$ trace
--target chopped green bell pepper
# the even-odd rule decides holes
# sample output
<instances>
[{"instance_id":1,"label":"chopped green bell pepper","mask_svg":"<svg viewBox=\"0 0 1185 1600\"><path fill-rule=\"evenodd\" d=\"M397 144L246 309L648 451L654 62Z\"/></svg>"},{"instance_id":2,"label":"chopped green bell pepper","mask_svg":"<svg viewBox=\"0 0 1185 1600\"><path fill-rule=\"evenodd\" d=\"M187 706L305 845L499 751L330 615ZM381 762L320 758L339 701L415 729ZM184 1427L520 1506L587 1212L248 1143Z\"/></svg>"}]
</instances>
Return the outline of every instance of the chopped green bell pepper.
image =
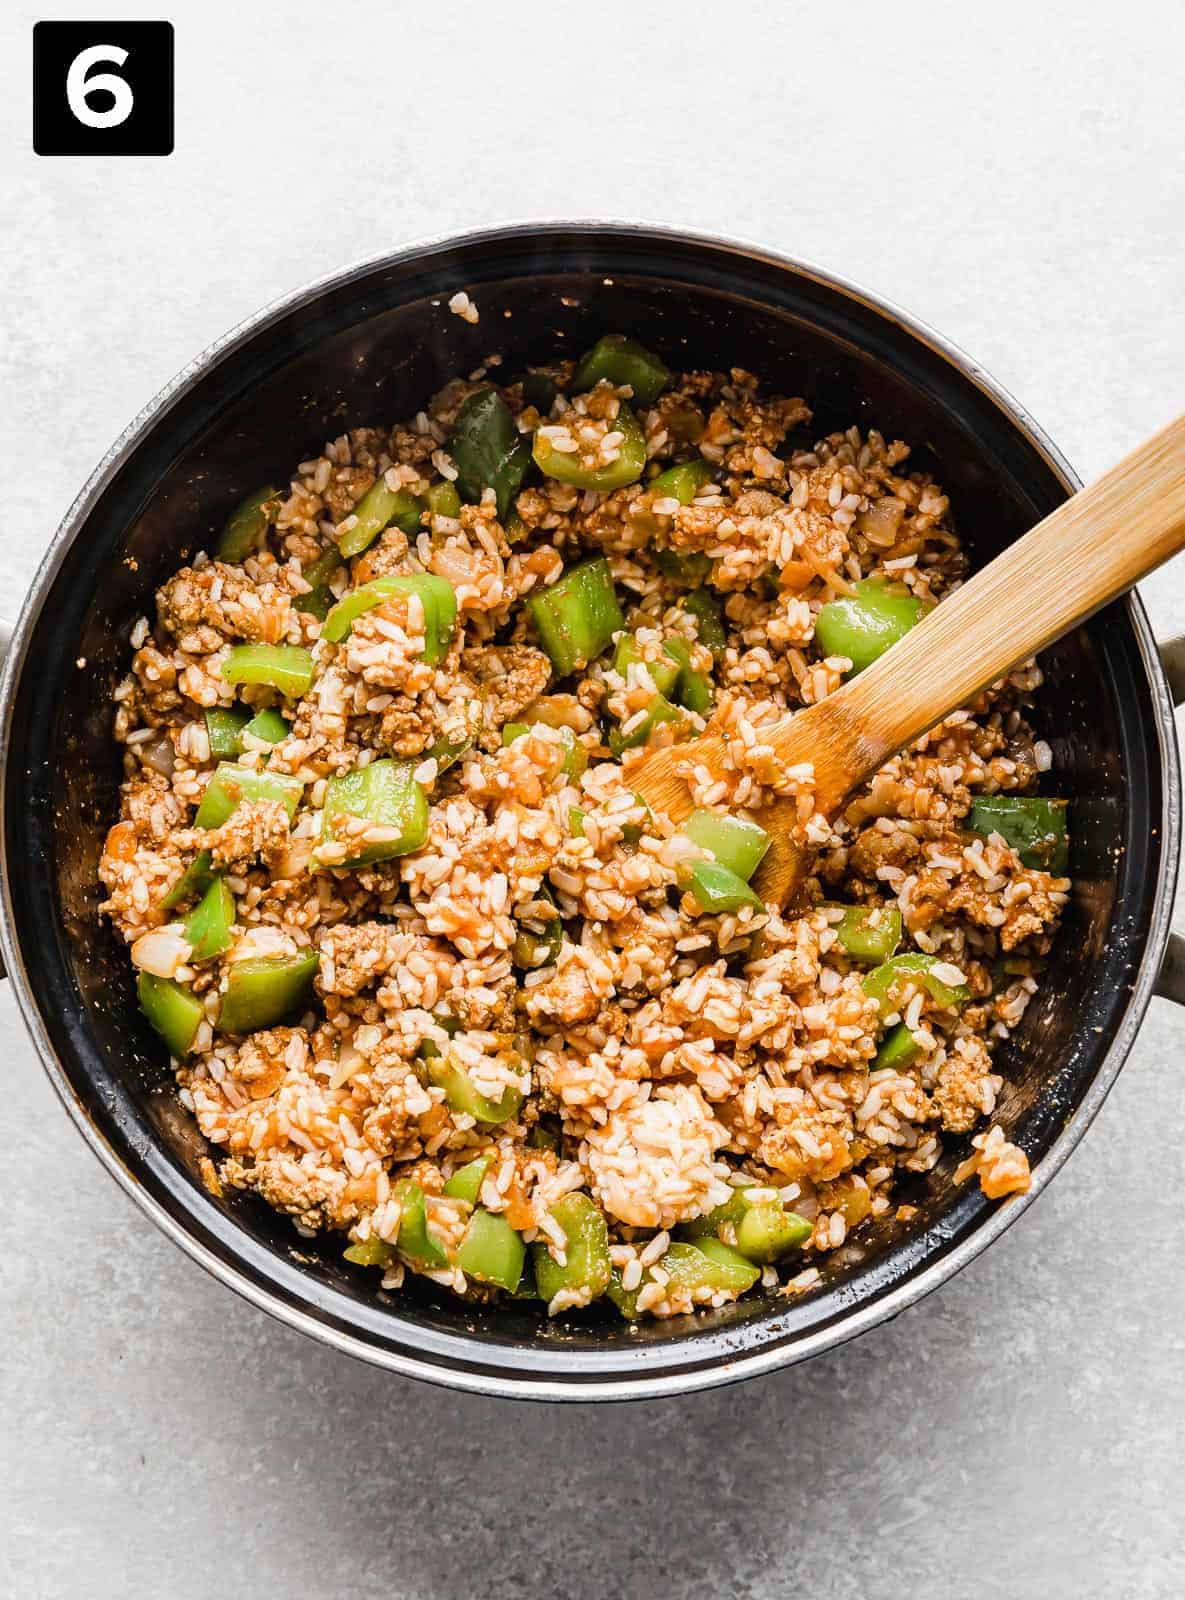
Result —
<instances>
[{"instance_id":1,"label":"chopped green bell pepper","mask_svg":"<svg viewBox=\"0 0 1185 1600\"><path fill-rule=\"evenodd\" d=\"M366 1240L352 1242L343 1253L344 1259L356 1265L371 1268L387 1268L394 1264L397 1258L395 1252L388 1243L375 1234L371 1234Z\"/></svg>"},{"instance_id":2,"label":"chopped green bell pepper","mask_svg":"<svg viewBox=\"0 0 1185 1600\"><path fill-rule=\"evenodd\" d=\"M202 849L187 867L177 882L161 902L161 910L169 910L191 897L200 897L206 892L213 878L211 851Z\"/></svg>"},{"instance_id":3,"label":"chopped green bell pepper","mask_svg":"<svg viewBox=\"0 0 1185 1600\"><path fill-rule=\"evenodd\" d=\"M253 958L233 963L228 969L226 990L223 996L218 1028L220 1032L242 1034L274 1026L292 1014L307 999L319 962L317 951L309 950L294 956L276 956Z\"/></svg>"},{"instance_id":4,"label":"chopped green bell pepper","mask_svg":"<svg viewBox=\"0 0 1185 1600\"><path fill-rule=\"evenodd\" d=\"M874 969L861 980L865 993L878 1002L881 1018L886 1017L898 1008L901 993L907 984L925 989L938 1006L944 1009L952 1009L968 1001L971 994L965 985L951 986L934 976L932 968L943 963L939 957L922 953L905 953L894 957Z\"/></svg>"},{"instance_id":5,"label":"chopped green bell pepper","mask_svg":"<svg viewBox=\"0 0 1185 1600\"><path fill-rule=\"evenodd\" d=\"M712 559L702 552L683 552L666 549L656 549L652 553L656 565L663 576L690 587L701 585L709 575L712 567Z\"/></svg>"},{"instance_id":6,"label":"chopped green bell pepper","mask_svg":"<svg viewBox=\"0 0 1185 1600\"><path fill-rule=\"evenodd\" d=\"M549 1302L563 1291L576 1292L584 1305L606 1292L611 1279L608 1227L602 1211L587 1194L575 1192L564 1196L550 1210L550 1214L566 1234L566 1264L562 1266L555 1260L546 1244L539 1242L531 1247L537 1289L541 1298Z\"/></svg>"},{"instance_id":7,"label":"chopped green bell pepper","mask_svg":"<svg viewBox=\"0 0 1185 1600\"><path fill-rule=\"evenodd\" d=\"M511 951L513 964L521 970L534 971L556 963L563 944L564 933L562 920L558 912L544 923L544 932L538 933L521 926L515 936Z\"/></svg>"},{"instance_id":8,"label":"chopped green bell pepper","mask_svg":"<svg viewBox=\"0 0 1185 1600\"><path fill-rule=\"evenodd\" d=\"M138 974L137 987L139 1003L146 1018L167 1045L172 1056L181 1059L188 1053L205 1014L202 1004L187 987L173 981L142 971Z\"/></svg>"},{"instance_id":9,"label":"chopped green bell pepper","mask_svg":"<svg viewBox=\"0 0 1185 1600\"><path fill-rule=\"evenodd\" d=\"M295 777L267 770L246 768L230 762L221 762L208 782L194 822L195 828L218 829L229 819L242 801L254 802L277 801L283 805L290 820L294 816L303 790L303 783Z\"/></svg>"},{"instance_id":10,"label":"chopped green bell pepper","mask_svg":"<svg viewBox=\"0 0 1185 1600\"><path fill-rule=\"evenodd\" d=\"M379 577L354 589L334 605L322 626L322 637L332 643L340 643L349 633L358 616L398 595L417 596L423 608L425 641L422 659L430 665L439 665L447 656L455 625L457 610L456 593L445 579L426 573Z\"/></svg>"},{"instance_id":11,"label":"chopped green bell pepper","mask_svg":"<svg viewBox=\"0 0 1185 1600\"><path fill-rule=\"evenodd\" d=\"M631 409L622 403L610 431L620 432L623 436L616 459L601 466L583 466L578 452L558 451L549 438L540 431L535 434L533 456L536 464L545 475L570 486L607 492L634 483L641 477L646 461L646 439L641 427Z\"/></svg>"},{"instance_id":12,"label":"chopped green bell pepper","mask_svg":"<svg viewBox=\"0 0 1185 1600\"><path fill-rule=\"evenodd\" d=\"M671 636L665 643L665 651L680 667L674 690L674 699L687 709L705 717L711 714L715 699L715 687L710 676L693 667L690 647L685 639Z\"/></svg>"},{"instance_id":13,"label":"chopped green bell pepper","mask_svg":"<svg viewBox=\"0 0 1185 1600\"><path fill-rule=\"evenodd\" d=\"M680 676L681 666L677 660L664 650L665 660L645 662L646 669L658 693L668 695L674 688ZM643 663L644 658L636 639L632 634L622 633L618 638L614 653L613 670L624 679L628 679L629 667Z\"/></svg>"},{"instance_id":14,"label":"chopped green bell pepper","mask_svg":"<svg viewBox=\"0 0 1185 1600\"><path fill-rule=\"evenodd\" d=\"M854 595L840 597L824 605L816 618L815 637L825 655L846 657L852 661L852 674L862 671L914 627L930 607L900 584L891 584L880 578L870 578L857 581Z\"/></svg>"},{"instance_id":15,"label":"chopped green bell pepper","mask_svg":"<svg viewBox=\"0 0 1185 1600\"><path fill-rule=\"evenodd\" d=\"M242 732L251 719L250 712L238 707L228 709L218 707L207 709L204 714L211 755L221 759L235 758L242 753Z\"/></svg>"},{"instance_id":16,"label":"chopped green bell pepper","mask_svg":"<svg viewBox=\"0 0 1185 1600\"><path fill-rule=\"evenodd\" d=\"M756 824L742 818L706 809L697 809L684 823L681 831L698 846L710 852L715 861L748 883L769 847L770 841L768 833Z\"/></svg>"},{"instance_id":17,"label":"chopped green bell pepper","mask_svg":"<svg viewBox=\"0 0 1185 1600\"><path fill-rule=\"evenodd\" d=\"M670 371L659 358L636 341L623 335L605 335L581 359L573 376L571 387L574 393L592 389L598 382L607 381L617 387L629 385L638 404L650 406L670 381Z\"/></svg>"},{"instance_id":18,"label":"chopped green bell pepper","mask_svg":"<svg viewBox=\"0 0 1185 1600\"><path fill-rule=\"evenodd\" d=\"M1032 796L979 796L973 801L967 820L968 829L986 835L998 833L1017 853L1023 865L1031 869L1046 871L1056 877L1065 876L1068 869L1067 804L1066 800Z\"/></svg>"},{"instance_id":19,"label":"chopped green bell pepper","mask_svg":"<svg viewBox=\"0 0 1185 1600\"><path fill-rule=\"evenodd\" d=\"M793 1212L789 1211L778 1201L765 1201L745 1207L736 1228L736 1250L748 1260L762 1265L775 1262L791 1250L798 1248L810 1238L813 1231L812 1224Z\"/></svg>"},{"instance_id":20,"label":"chopped green bell pepper","mask_svg":"<svg viewBox=\"0 0 1185 1600\"><path fill-rule=\"evenodd\" d=\"M873 1062L873 1070L889 1068L901 1070L910 1065L920 1055L920 1048L911 1031L904 1022L898 1024L886 1035L877 1052Z\"/></svg>"},{"instance_id":21,"label":"chopped green bell pepper","mask_svg":"<svg viewBox=\"0 0 1185 1600\"><path fill-rule=\"evenodd\" d=\"M704 1289L739 1295L752 1288L760 1276L759 1268L716 1238L703 1237L694 1244L678 1241L672 1243L657 1265L666 1273L671 1290L682 1289L691 1293ZM637 1307L638 1294L650 1276L646 1274L636 1290L626 1291L622 1288L620 1273L615 1267L606 1294L627 1320L637 1320L639 1315Z\"/></svg>"},{"instance_id":22,"label":"chopped green bell pepper","mask_svg":"<svg viewBox=\"0 0 1185 1600\"><path fill-rule=\"evenodd\" d=\"M661 724L684 724L687 720L684 710L671 704L664 695L656 693L650 700L627 735L617 726L610 729L607 742L612 754L617 758L626 750L638 747L648 742L655 728Z\"/></svg>"},{"instance_id":23,"label":"chopped green bell pepper","mask_svg":"<svg viewBox=\"0 0 1185 1600\"><path fill-rule=\"evenodd\" d=\"M681 878L681 884L695 899L704 913L713 914L739 911L744 905L759 910L765 910L762 900L743 878L719 863L700 860L691 864Z\"/></svg>"},{"instance_id":24,"label":"chopped green bell pepper","mask_svg":"<svg viewBox=\"0 0 1185 1600\"><path fill-rule=\"evenodd\" d=\"M190 961L196 964L212 959L228 948L231 942L236 910L234 898L222 875L218 874L214 878L201 900L191 913L185 925L184 937L191 948Z\"/></svg>"},{"instance_id":25,"label":"chopped green bell pepper","mask_svg":"<svg viewBox=\"0 0 1185 1600\"><path fill-rule=\"evenodd\" d=\"M291 731L291 724L274 708L266 708L258 713L243 729L243 734L274 745L281 743L288 738Z\"/></svg>"},{"instance_id":26,"label":"chopped green bell pepper","mask_svg":"<svg viewBox=\"0 0 1185 1600\"><path fill-rule=\"evenodd\" d=\"M513 1294L517 1291L522 1277L526 1251L521 1235L513 1229L503 1216L479 1208L474 1212L457 1253L456 1263L466 1275L480 1282L500 1287Z\"/></svg>"},{"instance_id":27,"label":"chopped green bell pepper","mask_svg":"<svg viewBox=\"0 0 1185 1600\"><path fill-rule=\"evenodd\" d=\"M492 1164L492 1156L482 1155L469 1162L452 1175L443 1186L443 1194L448 1197L465 1201L472 1205L477 1205L482 1185Z\"/></svg>"},{"instance_id":28,"label":"chopped green bell pepper","mask_svg":"<svg viewBox=\"0 0 1185 1600\"><path fill-rule=\"evenodd\" d=\"M302 647L261 644L246 644L233 647L221 665L221 675L224 681L233 685L241 684L264 685L276 688L288 698L297 699L308 691L313 679L314 665L311 653Z\"/></svg>"},{"instance_id":29,"label":"chopped green bell pepper","mask_svg":"<svg viewBox=\"0 0 1185 1600\"><path fill-rule=\"evenodd\" d=\"M561 770L564 775L573 778L579 777L587 768L587 752L572 729L563 726L557 730L566 749ZM531 733L533 725L511 721L502 727L502 746L508 747L521 738Z\"/></svg>"},{"instance_id":30,"label":"chopped green bell pepper","mask_svg":"<svg viewBox=\"0 0 1185 1600\"><path fill-rule=\"evenodd\" d=\"M557 1128L548 1123L539 1120L531 1126L527 1136L527 1145L533 1149L550 1151L558 1154L561 1147L561 1135Z\"/></svg>"},{"instance_id":31,"label":"chopped green bell pepper","mask_svg":"<svg viewBox=\"0 0 1185 1600\"><path fill-rule=\"evenodd\" d=\"M833 923L839 944L845 952L858 960L879 963L887 961L899 946L903 931L903 917L897 907L874 907L853 906L842 907L843 915L837 923ZM826 909L833 910L841 908L827 902Z\"/></svg>"},{"instance_id":32,"label":"chopped green bell pepper","mask_svg":"<svg viewBox=\"0 0 1185 1600\"><path fill-rule=\"evenodd\" d=\"M398 1243L400 1251L417 1265L429 1268L440 1268L448 1265L447 1253L428 1228L425 1195L421 1185L413 1180L403 1180L393 1185L392 1194L399 1202L401 1209Z\"/></svg>"},{"instance_id":33,"label":"chopped green bell pepper","mask_svg":"<svg viewBox=\"0 0 1185 1600\"><path fill-rule=\"evenodd\" d=\"M473 746L476 740L476 734L471 734L457 740L439 739L426 751L428 757L437 761L438 774L445 772L464 756Z\"/></svg>"},{"instance_id":34,"label":"chopped green bell pepper","mask_svg":"<svg viewBox=\"0 0 1185 1600\"><path fill-rule=\"evenodd\" d=\"M322 844L336 839L335 821L340 815L358 819L394 832L394 837L366 845L358 854L330 865L350 869L406 855L422 847L428 837L429 807L425 789L414 779L412 763L381 759L328 780L322 816Z\"/></svg>"},{"instance_id":35,"label":"chopped green bell pepper","mask_svg":"<svg viewBox=\"0 0 1185 1600\"><path fill-rule=\"evenodd\" d=\"M704 486L712 481L718 469L702 457L669 468L659 474L646 485L647 490L657 498L676 498L682 506L690 504ZM690 561L696 553L667 551L656 553L656 559L662 555L670 555L684 561ZM703 573L711 566L710 559L705 556L701 560L707 563Z\"/></svg>"},{"instance_id":36,"label":"chopped green bell pepper","mask_svg":"<svg viewBox=\"0 0 1185 1600\"><path fill-rule=\"evenodd\" d=\"M232 512L222 531L215 552L218 560L231 564L239 564L262 545L271 521L268 503L278 500L280 491L269 485L246 496Z\"/></svg>"},{"instance_id":37,"label":"chopped green bell pepper","mask_svg":"<svg viewBox=\"0 0 1185 1600\"><path fill-rule=\"evenodd\" d=\"M625 625L615 592L608 562L602 556L584 562L568 570L556 583L527 598L526 605L530 619L558 676L564 677L593 660Z\"/></svg>"},{"instance_id":38,"label":"chopped green bell pepper","mask_svg":"<svg viewBox=\"0 0 1185 1600\"><path fill-rule=\"evenodd\" d=\"M460 516L462 502L456 484L447 480L443 480L429 486L424 497L429 514L455 519Z\"/></svg>"},{"instance_id":39,"label":"chopped green bell pepper","mask_svg":"<svg viewBox=\"0 0 1185 1600\"><path fill-rule=\"evenodd\" d=\"M340 558L352 558L364 552L389 525L393 524L410 536L419 530L422 506L418 498L403 487L395 491L388 487L384 477L380 476L353 509L353 523L338 539Z\"/></svg>"},{"instance_id":40,"label":"chopped green bell pepper","mask_svg":"<svg viewBox=\"0 0 1185 1600\"><path fill-rule=\"evenodd\" d=\"M341 552L335 548L324 553L307 567L302 568L302 576L311 586L309 591L292 599L294 608L310 614L323 621L332 605L334 598L329 586L331 580L342 564Z\"/></svg>"},{"instance_id":41,"label":"chopped green bell pepper","mask_svg":"<svg viewBox=\"0 0 1185 1600\"><path fill-rule=\"evenodd\" d=\"M530 461L529 442L519 432L509 408L495 389L483 389L468 397L459 410L449 448L458 473L456 487L463 500L479 502L486 487L494 490L499 520L506 514L512 497L518 491Z\"/></svg>"},{"instance_id":42,"label":"chopped green bell pepper","mask_svg":"<svg viewBox=\"0 0 1185 1600\"><path fill-rule=\"evenodd\" d=\"M507 1086L498 1100L492 1100L477 1090L464 1067L450 1056L440 1055L427 1061L427 1074L430 1082L444 1091L446 1102L453 1112L470 1115L479 1125L488 1126L503 1123L516 1115L523 1102L523 1093L518 1087Z\"/></svg>"},{"instance_id":43,"label":"chopped green bell pepper","mask_svg":"<svg viewBox=\"0 0 1185 1600\"><path fill-rule=\"evenodd\" d=\"M684 609L696 619L699 641L718 658L723 655L728 643L720 605L709 591L701 588L693 591L683 598L681 603Z\"/></svg>"},{"instance_id":44,"label":"chopped green bell pepper","mask_svg":"<svg viewBox=\"0 0 1185 1600\"><path fill-rule=\"evenodd\" d=\"M730 1227L734 1229L740 1221L747 1207L745 1196L746 1189L754 1186L754 1180L748 1178L744 1183L735 1185L728 1200L710 1211L681 1225L679 1234L686 1239L697 1240L702 1237L719 1237L721 1228Z\"/></svg>"}]
</instances>

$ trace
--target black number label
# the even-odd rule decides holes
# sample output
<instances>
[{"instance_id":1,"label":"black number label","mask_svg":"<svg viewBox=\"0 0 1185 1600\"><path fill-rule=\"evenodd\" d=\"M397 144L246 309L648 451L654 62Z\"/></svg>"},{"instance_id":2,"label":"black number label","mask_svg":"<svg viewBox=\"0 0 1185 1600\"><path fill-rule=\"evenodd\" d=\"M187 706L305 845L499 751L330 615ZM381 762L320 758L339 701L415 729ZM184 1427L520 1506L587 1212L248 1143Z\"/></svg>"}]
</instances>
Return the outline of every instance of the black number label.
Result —
<instances>
[{"instance_id":1,"label":"black number label","mask_svg":"<svg viewBox=\"0 0 1185 1600\"><path fill-rule=\"evenodd\" d=\"M172 153L174 137L174 34L170 22L39 22L34 26L33 147L40 155L166 155Z\"/></svg>"}]
</instances>

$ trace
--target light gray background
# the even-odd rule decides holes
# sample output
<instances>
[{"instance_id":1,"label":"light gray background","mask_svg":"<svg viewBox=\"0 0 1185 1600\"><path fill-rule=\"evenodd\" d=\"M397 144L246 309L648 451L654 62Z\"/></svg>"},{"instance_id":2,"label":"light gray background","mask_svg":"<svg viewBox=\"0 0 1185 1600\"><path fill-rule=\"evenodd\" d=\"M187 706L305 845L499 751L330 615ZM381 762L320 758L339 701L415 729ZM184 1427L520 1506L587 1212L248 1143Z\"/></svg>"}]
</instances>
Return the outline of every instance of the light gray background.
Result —
<instances>
[{"instance_id":1,"label":"light gray background","mask_svg":"<svg viewBox=\"0 0 1185 1600\"><path fill-rule=\"evenodd\" d=\"M144 1220L90 1157L50 1094L6 988L0 986L1 1136L0 1592L17 1597L204 1597L230 1583L294 1597L755 1596L1171 1597L1185 1593L1181 1506L1185 1216L1179 1199L1183 1018L1155 1001L1129 1065L1090 1137L1046 1198L960 1279L888 1327L805 1369L677 1403L550 1410L466 1398L392 1379L303 1341L208 1280ZM315 274L416 237L525 214L635 215L738 234L820 262L906 304L972 351L1029 405L1084 473L1095 473L1185 404L1182 257L1185 121L1178 4L809 4L648 5L188 3L167 9L177 28L177 145L170 160L40 160L31 153L28 78L31 22L42 16L161 15L156 4L20 4L0 19L0 411L5 431L0 610L13 614L56 521L117 430L193 353L260 304ZM1175 566L1143 589L1161 635L1185 624L1185 567Z\"/></svg>"}]
</instances>

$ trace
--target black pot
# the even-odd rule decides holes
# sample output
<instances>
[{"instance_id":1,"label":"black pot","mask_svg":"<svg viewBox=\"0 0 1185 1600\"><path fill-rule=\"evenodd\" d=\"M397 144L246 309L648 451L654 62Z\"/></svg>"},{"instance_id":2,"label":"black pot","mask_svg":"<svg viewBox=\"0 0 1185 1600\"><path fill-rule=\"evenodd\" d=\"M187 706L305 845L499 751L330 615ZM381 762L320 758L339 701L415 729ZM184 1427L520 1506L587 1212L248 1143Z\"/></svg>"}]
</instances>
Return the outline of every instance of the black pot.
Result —
<instances>
[{"instance_id":1,"label":"black pot","mask_svg":"<svg viewBox=\"0 0 1185 1600\"><path fill-rule=\"evenodd\" d=\"M982 563L1064 499L1076 485L1070 469L1019 406L964 356L904 314L817 270L742 246L649 228L589 223L511 227L411 249L341 273L268 308L197 359L131 424L70 510L41 568L16 631L3 680L3 949L25 1018L60 1097L100 1158L149 1215L209 1270L265 1310L336 1347L399 1372L485 1393L570 1399L672 1394L798 1362L888 1318L949 1277L1012 1222L1057 1172L1097 1111L1126 1056L1165 959L1178 852L1180 787L1170 695L1139 600L1113 605L1047 653L1038 727L1053 746L1060 787L1073 797L1075 893L1049 973L1000 1061L1006 1084L998 1119L1030 1156L1033 1190L1000 1206L950 1182L959 1147L913 1188L917 1220L857 1234L863 1259L827 1264L821 1288L793 1302L776 1296L634 1329L596 1308L549 1321L528 1307L474 1309L417 1282L398 1296L375 1292L374 1277L341 1261L340 1240L321 1248L252 1196L211 1197L196 1174L204 1143L171 1092L164 1051L138 1014L126 950L96 914L101 841L116 813L120 764L110 736L110 690L127 665L129 632L158 583L210 539L235 500L350 425L410 415L442 380L500 351L508 369L584 348L605 330L633 333L677 366L750 368L776 389L808 397L818 433L856 421L908 439L950 492L972 558ZM476 299L482 320L473 327L446 309L459 287Z\"/></svg>"}]
</instances>

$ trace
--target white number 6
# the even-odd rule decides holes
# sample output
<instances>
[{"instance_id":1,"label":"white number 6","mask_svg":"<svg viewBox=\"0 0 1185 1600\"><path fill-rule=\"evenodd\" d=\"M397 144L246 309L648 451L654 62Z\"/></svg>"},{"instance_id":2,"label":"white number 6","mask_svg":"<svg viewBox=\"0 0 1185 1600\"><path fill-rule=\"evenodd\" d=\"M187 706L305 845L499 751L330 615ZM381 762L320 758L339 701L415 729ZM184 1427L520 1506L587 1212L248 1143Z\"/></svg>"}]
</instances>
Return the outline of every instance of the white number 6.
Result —
<instances>
[{"instance_id":1,"label":"white number 6","mask_svg":"<svg viewBox=\"0 0 1185 1600\"><path fill-rule=\"evenodd\" d=\"M115 127L125 122L132 112L134 101L132 90L126 80L114 73L100 73L88 78L89 69L100 63L113 63L120 67L127 61L128 51L118 46L99 44L84 48L72 61L66 79L66 93L70 112L79 123L95 129ZM114 103L109 109L97 111L88 104L88 96L104 89L113 96Z\"/></svg>"}]
</instances>

